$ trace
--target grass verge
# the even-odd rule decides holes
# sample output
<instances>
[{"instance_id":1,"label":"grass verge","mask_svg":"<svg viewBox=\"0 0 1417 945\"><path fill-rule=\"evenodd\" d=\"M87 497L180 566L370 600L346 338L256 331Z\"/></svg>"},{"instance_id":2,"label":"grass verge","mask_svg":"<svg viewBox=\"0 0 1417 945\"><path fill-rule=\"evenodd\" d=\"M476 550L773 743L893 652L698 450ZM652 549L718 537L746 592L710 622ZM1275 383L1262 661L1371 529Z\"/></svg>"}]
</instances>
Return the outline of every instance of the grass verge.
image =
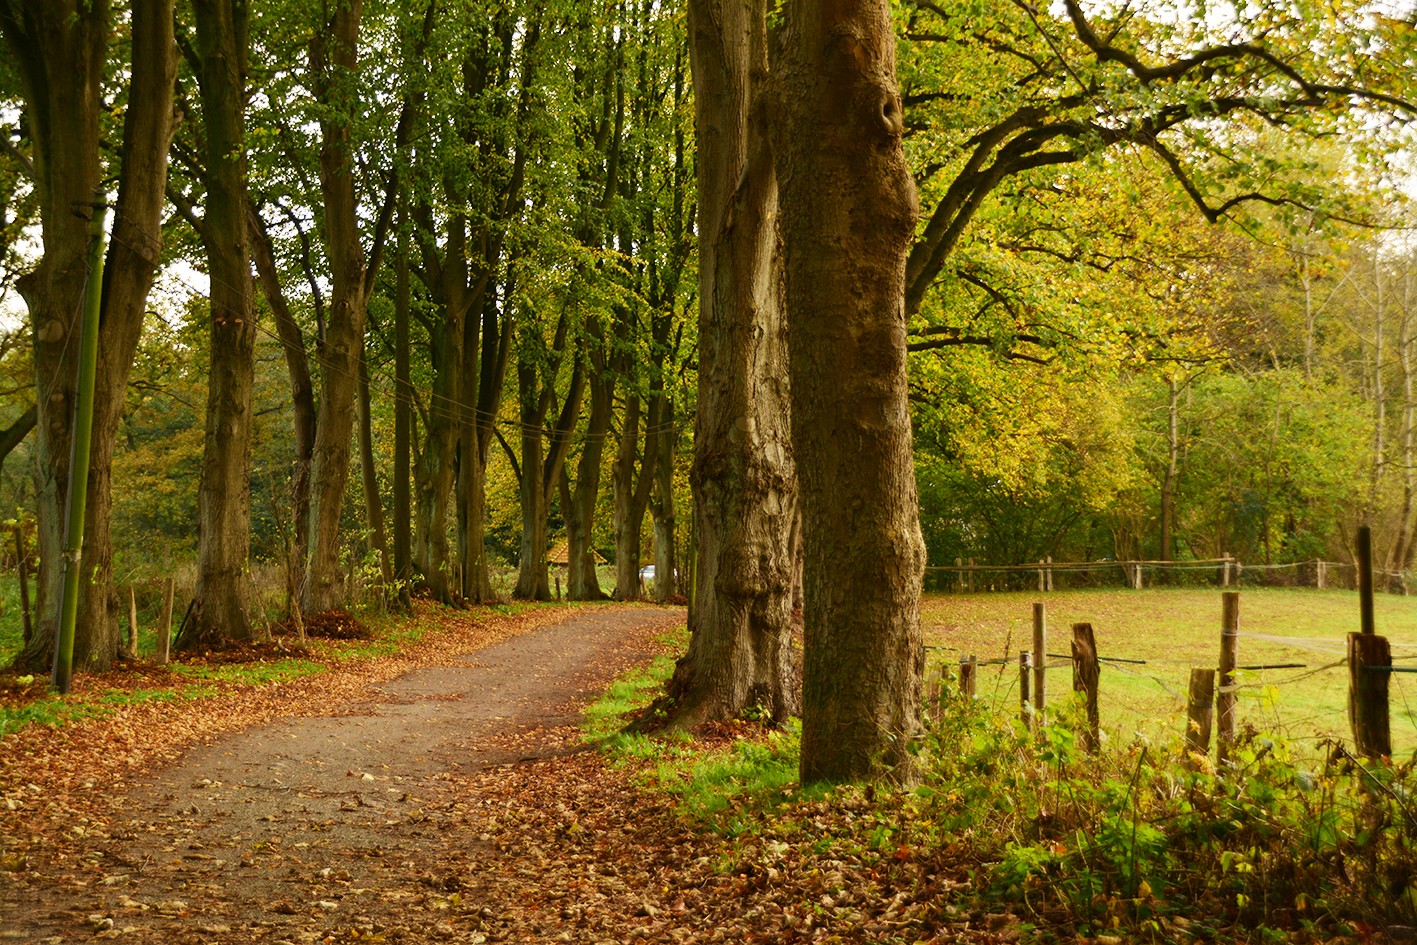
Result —
<instances>
[{"instance_id":1,"label":"grass verge","mask_svg":"<svg viewBox=\"0 0 1417 945\"><path fill-rule=\"evenodd\" d=\"M920 777L908 790L886 784L802 790L796 781L799 744L795 728L774 732L748 722L710 728L704 737L611 735L602 742L618 764L632 766L648 789L673 794L690 825L723 838L717 868L750 884L761 876L785 890L801 876L832 887L827 896L838 919L860 909L864 922L933 930L954 921L983 923L1010 941L1037 942L1347 942L1382 934L1405 935L1417 918L1417 765L1356 759L1336 740L1316 763L1279 733L1250 731L1224 771L1185 751L1180 730L1156 740L1115 730L1099 755L1085 754L1079 740L1080 705L1057 699L1048 725L1031 732L1016 719L1016 709L996 711L988 700L953 697L942 701L919 744ZM592 732L603 736L651 698L673 666L664 658L624 679L593 710Z\"/></svg>"}]
</instances>

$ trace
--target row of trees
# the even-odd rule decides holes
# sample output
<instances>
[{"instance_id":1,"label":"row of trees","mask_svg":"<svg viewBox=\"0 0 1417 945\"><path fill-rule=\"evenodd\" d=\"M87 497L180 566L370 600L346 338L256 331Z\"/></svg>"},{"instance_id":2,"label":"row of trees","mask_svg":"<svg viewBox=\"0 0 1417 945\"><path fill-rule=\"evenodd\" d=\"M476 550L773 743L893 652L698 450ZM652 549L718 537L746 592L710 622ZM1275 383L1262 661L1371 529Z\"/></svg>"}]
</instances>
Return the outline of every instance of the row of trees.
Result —
<instances>
[{"instance_id":1,"label":"row of trees","mask_svg":"<svg viewBox=\"0 0 1417 945\"><path fill-rule=\"evenodd\" d=\"M1135 222L1199 214L1251 226L1365 213L1327 195L1293 141L1341 134L1374 161L1401 144L1413 50L1405 24L1330 3L1320 14L1278 5L1244 25L1165 12L960 4L798 1L779 11L757 0L689 0L686 18L651 2L495 4L355 0L195 1L3 0L8 91L23 117L8 133L12 247L23 222L37 221L45 252L19 282L33 336L41 618L21 660L41 662L53 629L70 430L76 304L83 291L84 210L103 179L121 182L104 282L104 314L78 656L99 667L117 654L117 599L112 587L112 463L152 279L162 262L182 260L208 277L206 425L198 493L198 579L187 643L248 637L252 446L261 417L255 361L260 337L277 338L290 380L291 598L307 612L341 605L340 552L353 443L358 442L366 528L394 586L417 577L445 601L488 599L487 474L498 451L516 476L521 522L517 596L547 597L547 523L554 505L566 524L571 596L599 597L592 539L604 468L612 480L618 594L637 594L642 519L653 516L659 591L674 591L674 470L682 423L692 414L696 597L692 641L667 693L672 724L689 725L759 705L770 718L804 715L803 779L857 777L885 767L908 773L920 706L919 584L924 563L909 406L970 429L964 410L1005 364L1190 363L1213 356L1204 274L1215 265ZM380 410L394 414L388 508L376 474L374 433ZM799 598L806 626L800 693L790 631ZM971 470L947 437L931 434L942 467ZM906 373L907 352L934 359Z\"/></svg>"}]
</instances>

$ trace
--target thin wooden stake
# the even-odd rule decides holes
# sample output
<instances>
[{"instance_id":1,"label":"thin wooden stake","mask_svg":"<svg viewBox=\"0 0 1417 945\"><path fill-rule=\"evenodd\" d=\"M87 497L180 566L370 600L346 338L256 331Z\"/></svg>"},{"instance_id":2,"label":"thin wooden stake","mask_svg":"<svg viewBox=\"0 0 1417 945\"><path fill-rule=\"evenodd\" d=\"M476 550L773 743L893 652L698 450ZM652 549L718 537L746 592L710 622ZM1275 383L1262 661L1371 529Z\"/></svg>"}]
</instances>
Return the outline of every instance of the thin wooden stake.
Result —
<instances>
[{"instance_id":1,"label":"thin wooden stake","mask_svg":"<svg viewBox=\"0 0 1417 945\"><path fill-rule=\"evenodd\" d=\"M157 627L157 651L156 656L158 664L167 664L170 659L171 626L175 585L175 578L170 576L165 579L164 583L162 604Z\"/></svg>"},{"instance_id":2,"label":"thin wooden stake","mask_svg":"<svg viewBox=\"0 0 1417 945\"><path fill-rule=\"evenodd\" d=\"M130 582L129 589L128 614L129 618L128 630L129 648L135 658L138 654L138 620L135 589L136 585Z\"/></svg>"},{"instance_id":3,"label":"thin wooden stake","mask_svg":"<svg viewBox=\"0 0 1417 945\"><path fill-rule=\"evenodd\" d=\"M1084 693L1088 724L1083 741L1085 750L1095 754L1100 748L1100 718L1098 704L1099 664L1092 625L1088 623L1077 623L1072 625L1073 691Z\"/></svg>"},{"instance_id":4,"label":"thin wooden stake","mask_svg":"<svg viewBox=\"0 0 1417 945\"><path fill-rule=\"evenodd\" d=\"M974 569L975 561L972 557L969 559L968 582L968 590L971 594L975 592L975 576Z\"/></svg>"},{"instance_id":5,"label":"thin wooden stake","mask_svg":"<svg viewBox=\"0 0 1417 945\"><path fill-rule=\"evenodd\" d=\"M1036 722L1034 707L1031 697L1030 688L1033 673L1032 654L1027 651L1021 651L1019 655L1019 675L1021 720L1026 728L1032 729Z\"/></svg>"},{"instance_id":6,"label":"thin wooden stake","mask_svg":"<svg viewBox=\"0 0 1417 945\"><path fill-rule=\"evenodd\" d=\"M1052 567L1053 559L1051 555L1046 557L1046 559L1049 566L1047 570L1046 592L1054 592L1054 573Z\"/></svg>"},{"instance_id":7,"label":"thin wooden stake","mask_svg":"<svg viewBox=\"0 0 1417 945\"><path fill-rule=\"evenodd\" d=\"M1035 657L1033 671L1033 703L1036 716L1041 724L1044 718L1046 709L1046 655L1047 651L1046 606L1043 602L1034 602L1033 607L1033 653Z\"/></svg>"},{"instance_id":8,"label":"thin wooden stake","mask_svg":"<svg viewBox=\"0 0 1417 945\"><path fill-rule=\"evenodd\" d=\"M1214 708L1215 670L1207 668L1192 668L1188 696L1188 724L1186 741L1188 753L1208 757Z\"/></svg>"},{"instance_id":9,"label":"thin wooden stake","mask_svg":"<svg viewBox=\"0 0 1417 945\"><path fill-rule=\"evenodd\" d=\"M1231 591L1222 593L1222 630L1217 693L1218 736L1217 743L1217 760L1222 765L1227 761L1235 743L1235 669L1238 663L1238 632L1240 597L1238 592Z\"/></svg>"},{"instance_id":10,"label":"thin wooden stake","mask_svg":"<svg viewBox=\"0 0 1417 945\"><path fill-rule=\"evenodd\" d=\"M1349 632L1348 637L1348 657L1350 676L1348 707L1356 752L1361 756L1373 758L1391 755L1391 746L1388 691L1392 663L1390 647L1387 638L1374 634Z\"/></svg>"},{"instance_id":11,"label":"thin wooden stake","mask_svg":"<svg viewBox=\"0 0 1417 945\"><path fill-rule=\"evenodd\" d=\"M1038 560L1039 567L1037 572L1038 580L1038 590L1041 594L1046 591L1046 577L1045 570L1043 566L1045 562L1042 558Z\"/></svg>"},{"instance_id":12,"label":"thin wooden stake","mask_svg":"<svg viewBox=\"0 0 1417 945\"><path fill-rule=\"evenodd\" d=\"M931 666L926 687L925 696L926 708L932 720L937 720L939 716L943 684L943 666L937 663Z\"/></svg>"},{"instance_id":13,"label":"thin wooden stake","mask_svg":"<svg viewBox=\"0 0 1417 945\"><path fill-rule=\"evenodd\" d=\"M16 543L17 565L23 624L23 638L26 642L31 639L33 632L25 544L22 527L16 524L13 528Z\"/></svg>"},{"instance_id":14,"label":"thin wooden stake","mask_svg":"<svg viewBox=\"0 0 1417 945\"><path fill-rule=\"evenodd\" d=\"M1365 634L1375 634L1373 604L1372 555L1371 548L1371 531L1368 525L1358 527L1357 538L1357 558L1361 632Z\"/></svg>"}]
</instances>

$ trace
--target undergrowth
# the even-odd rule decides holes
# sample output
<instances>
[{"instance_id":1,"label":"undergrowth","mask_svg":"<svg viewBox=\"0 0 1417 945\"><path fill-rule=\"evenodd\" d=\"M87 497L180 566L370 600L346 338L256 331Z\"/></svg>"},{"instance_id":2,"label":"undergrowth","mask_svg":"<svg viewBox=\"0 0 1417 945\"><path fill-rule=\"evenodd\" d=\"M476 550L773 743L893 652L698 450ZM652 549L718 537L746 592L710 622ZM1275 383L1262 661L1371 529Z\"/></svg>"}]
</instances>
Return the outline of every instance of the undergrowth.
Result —
<instances>
[{"instance_id":1,"label":"undergrowth","mask_svg":"<svg viewBox=\"0 0 1417 945\"><path fill-rule=\"evenodd\" d=\"M903 884L944 872L966 877L951 894L960 911L1017 916L1029 941L1059 941L1075 936L1119 935L1143 941L1323 941L1417 923L1417 761L1357 760L1339 743L1330 741L1326 759L1305 769L1285 740L1250 731L1222 770L1185 751L1180 739L1165 744L1114 737L1098 756L1082 751L1077 705L1063 704L1035 731L971 698L946 698L919 743L919 776L907 790L884 784L803 790L797 783L798 727L777 731L742 723L738 740L618 735L604 742L620 763L635 765L652 788L677 795L685 819L738 845L722 868L735 871L781 845L826 862L865 863L877 877L897 876ZM645 702L668 673L661 663L624 682ZM597 731L613 725L612 705L627 705L622 692L596 709Z\"/></svg>"}]
</instances>

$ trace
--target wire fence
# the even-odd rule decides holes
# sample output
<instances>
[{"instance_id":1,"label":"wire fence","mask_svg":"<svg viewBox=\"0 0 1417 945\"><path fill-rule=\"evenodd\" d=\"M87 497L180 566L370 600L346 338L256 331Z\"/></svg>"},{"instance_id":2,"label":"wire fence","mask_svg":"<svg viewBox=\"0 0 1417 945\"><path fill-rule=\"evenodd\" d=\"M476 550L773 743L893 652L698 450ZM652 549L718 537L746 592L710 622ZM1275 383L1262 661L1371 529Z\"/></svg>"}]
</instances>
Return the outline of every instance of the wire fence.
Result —
<instances>
[{"instance_id":1,"label":"wire fence","mask_svg":"<svg viewBox=\"0 0 1417 945\"><path fill-rule=\"evenodd\" d=\"M1045 560L1018 564L976 564L974 559L956 559L956 565L926 566L925 590L948 593L970 593L1027 590L1047 591L1104 587L1121 587L1137 589L1154 586L1279 587L1310 587L1320 589L1357 589L1358 571L1356 563L1321 560L1272 563L1247 563L1230 556L1218 558L1177 561L1107 559L1075 562ZM1373 569L1376 590L1408 595L1414 583L1412 572Z\"/></svg>"},{"instance_id":2,"label":"wire fence","mask_svg":"<svg viewBox=\"0 0 1417 945\"><path fill-rule=\"evenodd\" d=\"M1345 638L1291 636L1278 632L1239 631L1231 645L1238 654L1228 675L1217 675L1212 699L1235 698L1235 726L1238 738L1280 736L1299 746L1306 755L1326 739L1353 742L1350 685L1353 676ZM1052 641L1022 638L1009 634L993 654L981 654L945 644L928 646L927 702L939 700L943 689L966 687L974 695L1005 711L1017 704L1026 717L1071 700L1078 683L1076 652L1068 652L1070 633L1065 627ZM1100 669L1098 689L1104 739L1149 738L1168 726L1179 737L1192 726L1187 717L1191 671L1223 665L1225 661L1178 652L1174 658L1128 652L1127 643L1098 630L1095 653ZM1417 752L1417 641L1390 640L1391 666L1364 665L1367 672L1386 674L1391 726L1391 754L1406 757ZM1035 606L1035 629L1038 623L1041 603Z\"/></svg>"}]
</instances>

